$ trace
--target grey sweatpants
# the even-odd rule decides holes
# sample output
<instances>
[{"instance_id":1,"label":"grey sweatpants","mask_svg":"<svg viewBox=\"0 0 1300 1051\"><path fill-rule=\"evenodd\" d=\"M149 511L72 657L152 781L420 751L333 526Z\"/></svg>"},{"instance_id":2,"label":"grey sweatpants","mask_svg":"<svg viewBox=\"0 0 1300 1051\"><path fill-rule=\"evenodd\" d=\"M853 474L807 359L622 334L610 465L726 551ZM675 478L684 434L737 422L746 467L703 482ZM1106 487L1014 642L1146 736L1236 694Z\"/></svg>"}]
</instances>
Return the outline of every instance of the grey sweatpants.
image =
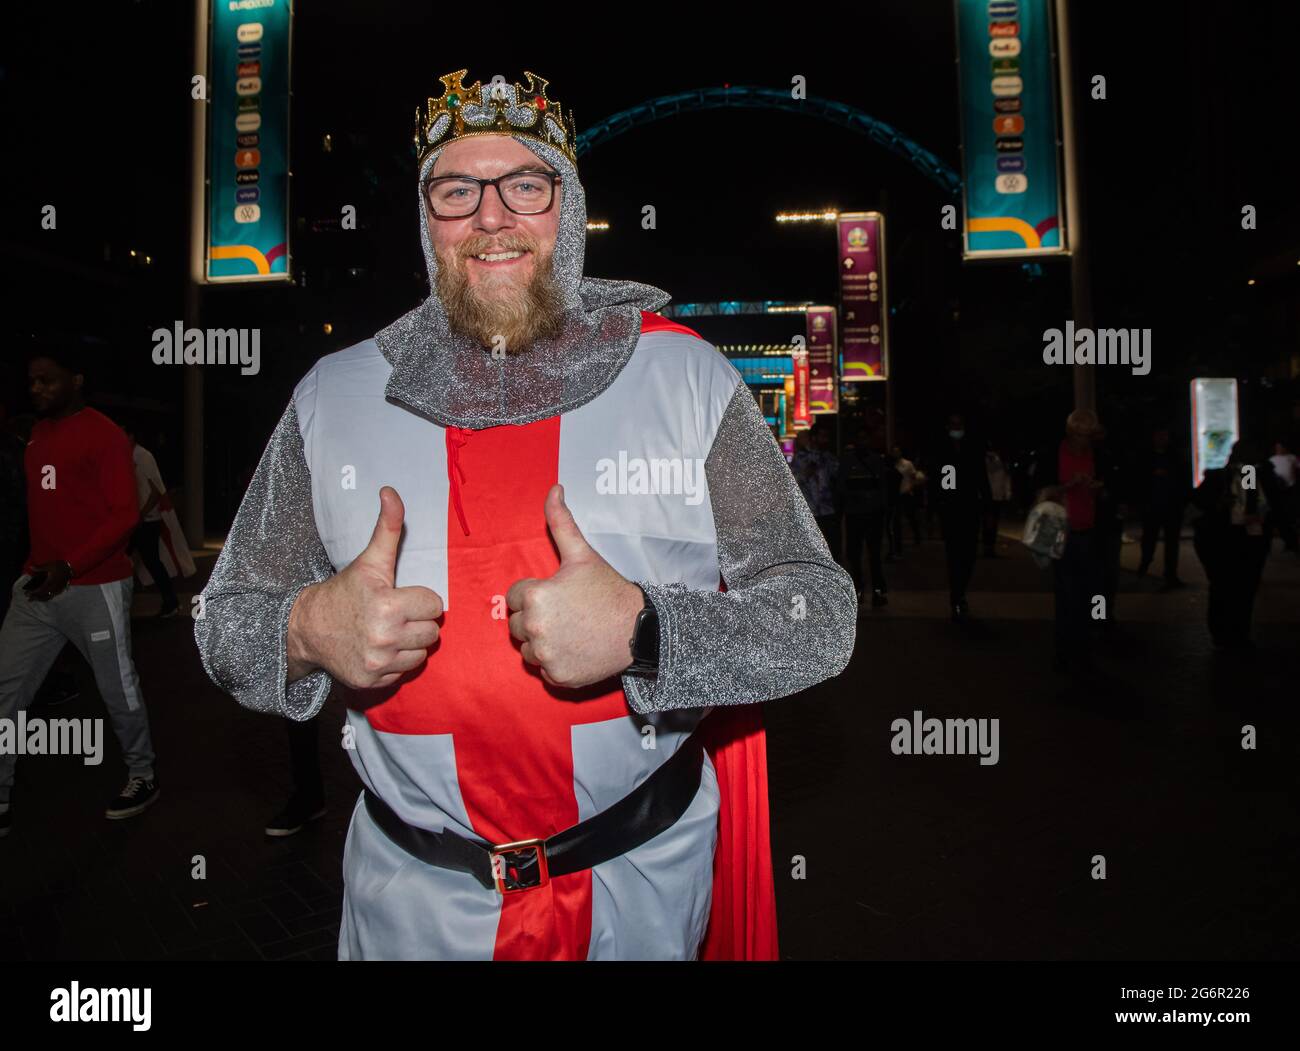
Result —
<instances>
[{"instance_id":1,"label":"grey sweatpants","mask_svg":"<svg viewBox=\"0 0 1300 1051\"><path fill-rule=\"evenodd\" d=\"M133 581L130 577L105 584L71 585L49 601L31 601L21 587L30 578L23 574L13 585L10 607L0 630L0 719L13 719L29 706L64 644L71 640L90 664L131 776L154 778L154 759L146 711L140 691L138 675L131 655L130 614ZM9 802L17 756L0 753L0 804Z\"/></svg>"}]
</instances>

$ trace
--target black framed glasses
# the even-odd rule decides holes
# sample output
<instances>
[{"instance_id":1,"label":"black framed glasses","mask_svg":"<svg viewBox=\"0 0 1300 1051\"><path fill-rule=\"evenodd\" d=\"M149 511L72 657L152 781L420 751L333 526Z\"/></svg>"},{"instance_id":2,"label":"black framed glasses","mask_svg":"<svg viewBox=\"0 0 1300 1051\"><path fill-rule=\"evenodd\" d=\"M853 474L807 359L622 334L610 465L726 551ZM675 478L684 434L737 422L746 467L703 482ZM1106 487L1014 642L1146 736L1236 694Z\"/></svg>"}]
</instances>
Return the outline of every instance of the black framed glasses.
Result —
<instances>
[{"instance_id":1,"label":"black framed glasses","mask_svg":"<svg viewBox=\"0 0 1300 1051\"><path fill-rule=\"evenodd\" d=\"M504 206L513 213L521 215L537 215L549 211L555 200L555 184L563 179L558 172L538 171L515 172L492 179L480 179L464 176L448 176L431 179L426 183L425 194L434 218L441 220L463 219L475 214L482 202L486 187L495 186Z\"/></svg>"}]
</instances>

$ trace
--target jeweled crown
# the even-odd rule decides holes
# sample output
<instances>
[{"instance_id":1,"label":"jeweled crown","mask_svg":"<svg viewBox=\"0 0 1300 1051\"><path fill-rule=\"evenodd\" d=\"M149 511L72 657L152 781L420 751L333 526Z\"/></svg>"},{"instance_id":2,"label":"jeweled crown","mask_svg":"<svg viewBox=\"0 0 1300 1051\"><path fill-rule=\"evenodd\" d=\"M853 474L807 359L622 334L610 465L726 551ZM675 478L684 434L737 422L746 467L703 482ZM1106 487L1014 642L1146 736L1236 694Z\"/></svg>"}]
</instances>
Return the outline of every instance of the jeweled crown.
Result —
<instances>
[{"instance_id":1,"label":"jeweled crown","mask_svg":"<svg viewBox=\"0 0 1300 1051\"><path fill-rule=\"evenodd\" d=\"M501 76L496 76L486 85L478 81L467 87L462 82L468 71L463 69L439 78L445 89L441 98L429 98L424 112L417 106L414 142L420 167L430 152L457 139L478 134L505 133L528 136L557 148L572 162L576 162L576 132L571 114L564 114L560 103L546 98L547 81L526 70L527 89L517 82L510 84Z\"/></svg>"}]
</instances>

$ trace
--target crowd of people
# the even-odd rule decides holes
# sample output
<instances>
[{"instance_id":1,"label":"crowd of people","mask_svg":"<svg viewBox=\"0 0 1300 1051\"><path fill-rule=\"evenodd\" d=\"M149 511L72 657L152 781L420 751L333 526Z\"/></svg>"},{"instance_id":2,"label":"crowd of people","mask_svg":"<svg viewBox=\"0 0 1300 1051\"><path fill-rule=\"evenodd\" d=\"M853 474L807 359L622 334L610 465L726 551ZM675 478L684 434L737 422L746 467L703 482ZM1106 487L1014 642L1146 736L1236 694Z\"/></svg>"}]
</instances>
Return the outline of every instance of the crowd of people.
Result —
<instances>
[{"instance_id":1,"label":"crowd of people","mask_svg":"<svg viewBox=\"0 0 1300 1051\"><path fill-rule=\"evenodd\" d=\"M1013 474L1026 491L1016 495L1019 507L1058 505L1064 542L1051 559L1055 599L1055 663L1058 672L1086 677L1092 673L1090 621L1115 624L1121 548L1127 527L1140 532L1139 576L1148 577L1161 546L1161 594L1186 587L1178 572L1184 524L1191 518L1194 548L1208 580L1208 628L1216 648L1249 647L1251 615L1264 565L1276 535L1287 552L1297 553L1297 459L1285 442L1277 441L1267 459L1249 439L1236 442L1225 465L1205 472L1203 482L1193 490L1189 454L1175 445L1169 425L1156 425L1138 447L1115 447L1095 411L1081 410L1069 414L1062 436L1043 442L1014 473L1011 459L993 440L971 436L962 413L950 414L941 433L914 454L896 443L887 449L882 425L856 427L837 451L833 421L826 417L798 435L791 467L833 554L853 575L862 608L887 606L886 563L902 559L905 525L916 546L939 525L944 548L951 618L960 623L970 618L968 591L979 553L996 559L999 529L1013 503Z\"/></svg>"}]
</instances>

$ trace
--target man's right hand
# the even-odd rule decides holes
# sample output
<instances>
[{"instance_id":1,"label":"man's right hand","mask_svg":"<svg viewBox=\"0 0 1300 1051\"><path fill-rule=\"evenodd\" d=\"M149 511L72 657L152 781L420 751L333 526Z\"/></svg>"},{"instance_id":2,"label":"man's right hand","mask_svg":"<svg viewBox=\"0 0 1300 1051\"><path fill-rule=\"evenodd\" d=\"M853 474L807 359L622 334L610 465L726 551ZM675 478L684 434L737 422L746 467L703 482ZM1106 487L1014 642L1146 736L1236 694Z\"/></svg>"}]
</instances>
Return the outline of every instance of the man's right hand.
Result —
<instances>
[{"instance_id":1,"label":"man's right hand","mask_svg":"<svg viewBox=\"0 0 1300 1051\"><path fill-rule=\"evenodd\" d=\"M381 511L369 544L341 573L301 591L289 617L287 647L289 660L288 681L293 682L321 668L337 681L353 689L385 688L422 663L440 634L437 619L443 613L443 601L437 593L423 586L395 587L395 569L404 516L404 505L395 489L383 487L380 492Z\"/></svg>"}]
</instances>

